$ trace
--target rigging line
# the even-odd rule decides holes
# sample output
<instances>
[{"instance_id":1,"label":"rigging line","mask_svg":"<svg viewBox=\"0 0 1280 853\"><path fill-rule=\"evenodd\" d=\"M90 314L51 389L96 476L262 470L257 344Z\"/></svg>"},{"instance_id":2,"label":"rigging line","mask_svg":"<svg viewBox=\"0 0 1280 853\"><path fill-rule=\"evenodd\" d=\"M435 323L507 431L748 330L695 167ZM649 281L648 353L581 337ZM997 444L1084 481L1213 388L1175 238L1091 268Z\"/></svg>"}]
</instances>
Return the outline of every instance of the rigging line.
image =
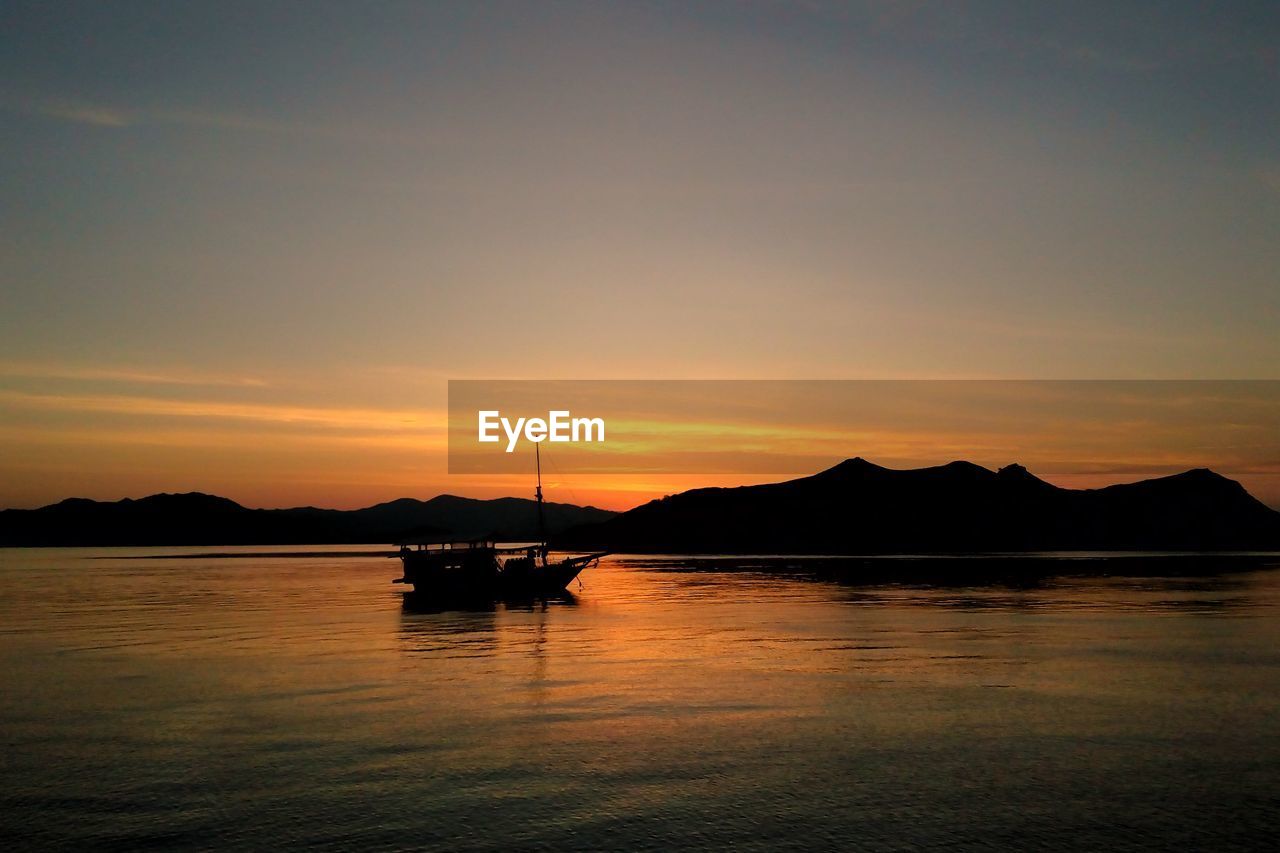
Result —
<instances>
[{"instance_id":1,"label":"rigging line","mask_svg":"<svg viewBox=\"0 0 1280 853\"><path fill-rule=\"evenodd\" d=\"M553 468L556 475L561 483L563 490L568 492L570 498L575 505L579 506L583 505L577 496L575 491L571 487L567 485L563 473L555 463L552 458L548 464Z\"/></svg>"}]
</instances>

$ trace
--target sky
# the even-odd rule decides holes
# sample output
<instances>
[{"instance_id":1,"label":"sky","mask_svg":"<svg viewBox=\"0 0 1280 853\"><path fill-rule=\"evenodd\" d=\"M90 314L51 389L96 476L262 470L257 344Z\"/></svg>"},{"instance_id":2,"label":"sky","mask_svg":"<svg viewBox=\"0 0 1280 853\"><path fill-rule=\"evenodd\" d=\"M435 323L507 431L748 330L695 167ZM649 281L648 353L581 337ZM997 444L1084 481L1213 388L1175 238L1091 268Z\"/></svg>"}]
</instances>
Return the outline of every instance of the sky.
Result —
<instances>
[{"instance_id":1,"label":"sky","mask_svg":"<svg viewBox=\"0 0 1280 853\"><path fill-rule=\"evenodd\" d=\"M0 16L0 506L37 506L73 495L109 500L163 491L213 491L252 506L359 506L407 495L527 493L523 479L448 475L444 458L448 379L525 378L1280 378L1280 8L1273 3L736 2L726 3L4 3ZM547 496L619 508L686 486L749 480L672 477L557 481Z\"/></svg>"}]
</instances>

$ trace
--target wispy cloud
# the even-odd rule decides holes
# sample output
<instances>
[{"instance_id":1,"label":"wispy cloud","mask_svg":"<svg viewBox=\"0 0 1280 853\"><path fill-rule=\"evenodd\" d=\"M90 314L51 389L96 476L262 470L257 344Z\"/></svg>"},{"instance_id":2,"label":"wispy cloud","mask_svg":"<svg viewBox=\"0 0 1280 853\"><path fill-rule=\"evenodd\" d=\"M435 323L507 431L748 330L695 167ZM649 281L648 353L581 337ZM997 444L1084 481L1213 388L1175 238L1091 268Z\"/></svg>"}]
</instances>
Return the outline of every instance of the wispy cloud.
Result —
<instances>
[{"instance_id":1,"label":"wispy cloud","mask_svg":"<svg viewBox=\"0 0 1280 853\"><path fill-rule=\"evenodd\" d=\"M184 421L175 425L152 425L144 429L131 426L110 426L99 424L89 427L80 423L27 425L0 424L0 440L13 446L99 449L109 446L163 447L196 450L218 449L251 455L269 449L271 453L336 452L364 454L383 452L411 451L444 454L447 439L442 431L428 429L418 432L358 432L281 430L257 431L249 441L243 432L200 423ZM335 462L330 458L324 465L332 466Z\"/></svg>"},{"instance_id":2,"label":"wispy cloud","mask_svg":"<svg viewBox=\"0 0 1280 853\"><path fill-rule=\"evenodd\" d=\"M171 126L243 132L282 136L307 136L342 141L400 144L416 144L437 140L438 135L428 137L421 132L405 129L373 127L367 124L327 124L269 117L244 113L183 108L128 109L113 105L69 99L48 99L44 100L9 102L6 106L12 110L66 122L104 128L156 127Z\"/></svg>"},{"instance_id":3,"label":"wispy cloud","mask_svg":"<svg viewBox=\"0 0 1280 853\"><path fill-rule=\"evenodd\" d=\"M118 367L98 367L20 362L0 362L0 377L63 380L194 386L199 387L222 386L254 388L268 387L269 383L258 377L159 370L148 368Z\"/></svg>"},{"instance_id":4,"label":"wispy cloud","mask_svg":"<svg viewBox=\"0 0 1280 853\"><path fill-rule=\"evenodd\" d=\"M106 107L67 101L48 101L39 105L36 111L45 116L69 122L102 127L122 128L134 123L129 115L122 111Z\"/></svg>"},{"instance_id":5,"label":"wispy cloud","mask_svg":"<svg viewBox=\"0 0 1280 853\"><path fill-rule=\"evenodd\" d=\"M21 409L34 409L149 417L199 418L306 426L314 428L383 431L387 432L408 431L444 434L447 415L442 411L296 406L239 402L175 400L141 396L76 394L44 394L0 389L0 405Z\"/></svg>"},{"instance_id":6,"label":"wispy cloud","mask_svg":"<svg viewBox=\"0 0 1280 853\"><path fill-rule=\"evenodd\" d=\"M1013 4L1004 12L981 3L928 3L921 0L809 0L801 4L780 0L758 0L763 6L793 13L798 4L810 15L840 27L864 27L881 36L914 39L1025 60L1110 72L1146 74L1175 66L1196 63L1216 65L1231 64L1266 73L1276 71L1276 51L1264 28L1241 26L1239 17L1224 13L1203 24L1194 11L1186 16L1173 9L1141 25L1133 13L1119 8L1092 15L1092 27L1076 31L1055 25L1053 14L1040 15L1028 4Z\"/></svg>"}]
</instances>

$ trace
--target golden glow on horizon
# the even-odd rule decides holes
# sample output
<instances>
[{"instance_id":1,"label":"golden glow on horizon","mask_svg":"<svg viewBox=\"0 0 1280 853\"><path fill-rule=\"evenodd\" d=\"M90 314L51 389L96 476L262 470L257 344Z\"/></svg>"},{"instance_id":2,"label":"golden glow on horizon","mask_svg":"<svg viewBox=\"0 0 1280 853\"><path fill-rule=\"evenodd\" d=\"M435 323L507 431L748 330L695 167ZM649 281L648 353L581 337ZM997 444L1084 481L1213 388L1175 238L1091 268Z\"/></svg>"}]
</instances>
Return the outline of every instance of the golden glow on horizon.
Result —
<instances>
[{"instance_id":1,"label":"golden glow on horizon","mask_svg":"<svg viewBox=\"0 0 1280 853\"><path fill-rule=\"evenodd\" d=\"M484 498L531 493L532 468L501 474L447 474L447 414L439 405L443 383L420 395L426 406L341 405L343 400L396 399L399 378L394 372L353 386L314 388L276 378L245 383L230 375L65 367L8 372L10 388L0 388L0 441L6 448L0 506L40 506L70 496L116 499L166 491L205 491L224 495L250 506L316 505L350 509L400 497L451 493ZM1020 419L980 398L958 418L917 401L904 407L898 429L871 422L842 429L832 413L778 424L750 412L726 413L722 422L684 421L684 410L616 423L613 428L640 438L615 442L610 451L624 458L644 453L651 470L578 473L560 452L543 455L548 500L621 509L691 488L753 484L807 475L855 454L892 468L922 467L964 458L992 468L1017 461L1044 479L1066 487L1093 487L1207 467L1241 480L1260 500L1280 504L1280 468L1271 449L1275 403L1249 400L1205 386L1199 397L1174 395L1164 399L1118 387L1107 402L1152 410L1151 418L1110 420L1102 403L1064 424L1042 414L1061 399L1049 390L1023 385L1009 388L1023 408ZM689 443L713 437L725 445L723 461L749 473L699 474L678 456ZM674 459L670 473L654 473L653 463ZM1220 426L1212 415L1225 407L1235 414ZM769 474L751 469L763 455L771 461ZM296 403L263 402L262 394Z\"/></svg>"}]
</instances>

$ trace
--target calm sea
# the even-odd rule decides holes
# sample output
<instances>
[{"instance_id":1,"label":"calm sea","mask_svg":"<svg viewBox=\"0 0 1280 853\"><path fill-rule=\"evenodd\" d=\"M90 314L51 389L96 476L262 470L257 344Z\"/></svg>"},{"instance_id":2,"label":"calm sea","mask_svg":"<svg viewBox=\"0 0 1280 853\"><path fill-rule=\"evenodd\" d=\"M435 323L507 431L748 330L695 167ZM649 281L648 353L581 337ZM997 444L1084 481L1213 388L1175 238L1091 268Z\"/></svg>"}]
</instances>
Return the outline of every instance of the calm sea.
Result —
<instances>
[{"instance_id":1,"label":"calm sea","mask_svg":"<svg viewBox=\"0 0 1280 853\"><path fill-rule=\"evenodd\" d=\"M1280 830L1280 571L1255 570L1169 578L1059 578L1033 586L844 586L800 577L689 569L680 558L611 558L586 574L574 601L469 612L428 612L405 606L394 559L322 556L172 560L132 558L175 550L0 550L0 833L7 849L73 848L570 849L666 850L681 847L755 850L840 848L1245 849L1273 843Z\"/></svg>"}]
</instances>

